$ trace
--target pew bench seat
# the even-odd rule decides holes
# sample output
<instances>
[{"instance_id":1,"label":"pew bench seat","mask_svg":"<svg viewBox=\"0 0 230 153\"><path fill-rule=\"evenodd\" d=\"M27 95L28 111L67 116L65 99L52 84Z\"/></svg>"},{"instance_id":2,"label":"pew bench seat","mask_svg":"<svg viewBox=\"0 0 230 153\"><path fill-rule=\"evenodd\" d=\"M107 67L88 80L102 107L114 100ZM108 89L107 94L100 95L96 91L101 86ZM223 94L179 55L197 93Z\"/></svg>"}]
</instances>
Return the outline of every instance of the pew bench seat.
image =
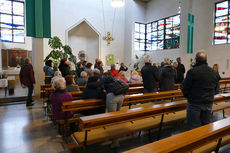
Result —
<instances>
[{"instance_id":1,"label":"pew bench seat","mask_svg":"<svg viewBox=\"0 0 230 153\"><path fill-rule=\"evenodd\" d=\"M87 145L108 140L113 138L117 138L123 136L134 133L144 130L155 129L153 128L158 128L161 120L161 116L156 116L154 117L147 118L145 119L137 120L130 122L123 123L106 127L104 128L100 128L91 130L88 132ZM184 120L186 117L186 111L184 110L182 111L180 111L173 113L166 114L163 123L166 124L178 121L179 120ZM83 146L84 142L85 134L85 132L75 132L72 137L77 142L78 146L79 147Z\"/></svg>"}]
</instances>

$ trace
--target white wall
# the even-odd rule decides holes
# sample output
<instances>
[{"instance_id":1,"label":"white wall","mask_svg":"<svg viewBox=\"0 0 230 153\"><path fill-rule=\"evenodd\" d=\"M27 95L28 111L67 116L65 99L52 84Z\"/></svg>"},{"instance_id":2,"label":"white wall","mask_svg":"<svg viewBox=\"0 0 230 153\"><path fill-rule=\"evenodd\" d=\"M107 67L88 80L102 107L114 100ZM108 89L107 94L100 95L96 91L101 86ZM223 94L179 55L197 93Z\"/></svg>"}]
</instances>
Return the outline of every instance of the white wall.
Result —
<instances>
[{"instance_id":1,"label":"white wall","mask_svg":"<svg viewBox=\"0 0 230 153\"><path fill-rule=\"evenodd\" d=\"M68 32L68 43L72 49L74 55L78 55L79 51L85 51L86 55L88 55L88 56L86 60L92 63L94 63L95 59L95 57L99 57L99 35L84 21L72 29Z\"/></svg>"},{"instance_id":2,"label":"white wall","mask_svg":"<svg viewBox=\"0 0 230 153\"><path fill-rule=\"evenodd\" d=\"M134 26L135 22L138 22L145 23L146 19L146 3L144 3L137 1L130 0L126 0L125 9L125 46L124 57L124 61L126 65L130 65L132 63L136 62L135 57L136 54L140 56L141 56L145 53L142 51L135 51L134 48ZM132 68L132 65L131 66Z\"/></svg>"},{"instance_id":3,"label":"white wall","mask_svg":"<svg viewBox=\"0 0 230 153\"><path fill-rule=\"evenodd\" d=\"M107 54L114 54L116 62L118 60L122 61L124 60L123 56L124 50L124 35L125 13L124 8L120 8L116 10L115 18L114 22L114 26L112 26L113 22L113 18L115 9L110 6L111 0L104 0L105 25L104 28L104 22L102 12L103 12L102 8L102 4L101 0L86 0L82 1L76 0L68 0L68 2L65 0L51 0L51 25L52 36L58 36L63 42L67 42L65 35L65 30L69 28L85 18L100 34L101 58L105 63L105 58ZM102 40L102 37L108 32L113 32L113 36L115 40L111 42L111 46L107 46L107 41ZM95 56L91 58L96 58Z\"/></svg>"}]
</instances>

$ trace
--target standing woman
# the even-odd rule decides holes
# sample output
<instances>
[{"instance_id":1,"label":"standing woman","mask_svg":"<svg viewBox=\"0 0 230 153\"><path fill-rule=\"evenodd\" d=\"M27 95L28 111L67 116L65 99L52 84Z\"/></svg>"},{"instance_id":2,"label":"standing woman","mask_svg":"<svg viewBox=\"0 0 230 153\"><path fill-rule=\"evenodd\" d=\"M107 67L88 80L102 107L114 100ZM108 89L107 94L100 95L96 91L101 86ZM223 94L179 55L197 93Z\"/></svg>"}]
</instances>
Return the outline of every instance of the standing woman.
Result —
<instances>
[{"instance_id":1,"label":"standing woman","mask_svg":"<svg viewBox=\"0 0 230 153\"><path fill-rule=\"evenodd\" d=\"M51 82L52 77L54 76L54 72L52 68L52 60L49 60L45 62L45 67L44 65L43 70L45 73L45 84L50 84Z\"/></svg>"}]
</instances>

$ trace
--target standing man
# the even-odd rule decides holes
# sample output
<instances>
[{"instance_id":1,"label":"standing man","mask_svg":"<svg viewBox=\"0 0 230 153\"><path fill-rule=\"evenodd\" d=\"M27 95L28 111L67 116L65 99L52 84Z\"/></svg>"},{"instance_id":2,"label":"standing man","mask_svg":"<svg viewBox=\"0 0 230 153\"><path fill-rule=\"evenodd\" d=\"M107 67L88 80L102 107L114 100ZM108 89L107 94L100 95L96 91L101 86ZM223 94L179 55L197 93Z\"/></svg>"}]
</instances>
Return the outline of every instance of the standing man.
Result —
<instances>
[{"instance_id":1,"label":"standing man","mask_svg":"<svg viewBox=\"0 0 230 153\"><path fill-rule=\"evenodd\" d=\"M220 78L217 74L212 68L208 66L207 61L207 56L206 52L202 50L203 51L199 51L196 55L196 63L193 68L188 71L185 79L182 85L182 91L184 96L188 99L187 108L187 119L188 127L191 129L208 124L212 121L212 108L214 100L215 90L217 88Z\"/></svg>"},{"instance_id":2,"label":"standing man","mask_svg":"<svg viewBox=\"0 0 230 153\"><path fill-rule=\"evenodd\" d=\"M157 92L157 82L159 79L158 72L157 68L153 67L151 64L151 59L149 55L145 55L144 58L145 65L144 66L141 70L142 78L143 78L144 92L147 93Z\"/></svg>"},{"instance_id":3,"label":"standing man","mask_svg":"<svg viewBox=\"0 0 230 153\"><path fill-rule=\"evenodd\" d=\"M181 62L181 58L179 57L175 60L177 60L178 65L176 69L177 71L177 78L176 83L180 83L181 84L182 83L184 79L185 67L184 66Z\"/></svg>"},{"instance_id":4,"label":"standing man","mask_svg":"<svg viewBox=\"0 0 230 153\"><path fill-rule=\"evenodd\" d=\"M32 106L33 104L32 105L33 100L32 99L32 95L34 87L33 84L35 84L34 72L33 70L32 63L31 59L27 58L25 60L25 65L21 68L20 73L20 79L21 83L23 86L27 86L28 90L28 94L26 106Z\"/></svg>"}]
</instances>

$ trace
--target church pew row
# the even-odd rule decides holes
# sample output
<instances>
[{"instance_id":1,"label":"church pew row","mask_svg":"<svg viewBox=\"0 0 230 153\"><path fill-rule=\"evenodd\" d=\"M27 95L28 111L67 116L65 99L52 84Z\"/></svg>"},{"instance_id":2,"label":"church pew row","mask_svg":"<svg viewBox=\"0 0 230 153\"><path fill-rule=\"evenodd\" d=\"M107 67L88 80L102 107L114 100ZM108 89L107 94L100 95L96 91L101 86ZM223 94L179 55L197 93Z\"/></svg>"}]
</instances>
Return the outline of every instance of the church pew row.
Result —
<instances>
[{"instance_id":1,"label":"church pew row","mask_svg":"<svg viewBox=\"0 0 230 153\"><path fill-rule=\"evenodd\" d=\"M177 153L192 152L194 153L211 152L213 151L217 153L220 147L230 143L230 118L226 118L204 126L185 132L157 141L153 143L142 146L125 152L126 153L144 153L142 152L149 153Z\"/></svg>"},{"instance_id":2,"label":"church pew row","mask_svg":"<svg viewBox=\"0 0 230 153\"><path fill-rule=\"evenodd\" d=\"M81 117L79 122L80 126L80 132L75 132L72 137L76 143L76 147L86 146L86 145L99 142L133 133L143 130L146 130L155 128L159 128L158 139L160 138L160 133L162 126L163 122L166 123L172 122L185 119L186 115L186 110L185 112L186 105L186 101L179 101L175 102L153 105L153 104L149 106L136 108L127 110L123 110L116 112L102 114L89 116ZM219 96L215 98L215 103L220 103L222 101L229 100L230 96ZM227 107L230 107L229 103Z\"/></svg>"},{"instance_id":3,"label":"church pew row","mask_svg":"<svg viewBox=\"0 0 230 153\"><path fill-rule=\"evenodd\" d=\"M173 90L175 91L160 92L154 93L136 94L130 95L126 95L123 104L123 106L128 106L126 107L122 107L122 109L129 109L136 104L144 103L152 101L158 102L159 103L161 101L154 101L157 100L171 99L166 101L172 101L172 99L179 98L183 97L181 91L177 90ZM104 107L106 106L106 102L100 99L82 99L78 100L63 102L62 105L62 112L66 113L70 111L74 112L78 112L91 109ZM67 131L67 128L69 124L74 122L78 120L72 118L70 119L61 120L57 121L60 129L64 130L62 131ZM138 107L141 107L141 105L138 105Z\"/></svg>"}]
</instances>

